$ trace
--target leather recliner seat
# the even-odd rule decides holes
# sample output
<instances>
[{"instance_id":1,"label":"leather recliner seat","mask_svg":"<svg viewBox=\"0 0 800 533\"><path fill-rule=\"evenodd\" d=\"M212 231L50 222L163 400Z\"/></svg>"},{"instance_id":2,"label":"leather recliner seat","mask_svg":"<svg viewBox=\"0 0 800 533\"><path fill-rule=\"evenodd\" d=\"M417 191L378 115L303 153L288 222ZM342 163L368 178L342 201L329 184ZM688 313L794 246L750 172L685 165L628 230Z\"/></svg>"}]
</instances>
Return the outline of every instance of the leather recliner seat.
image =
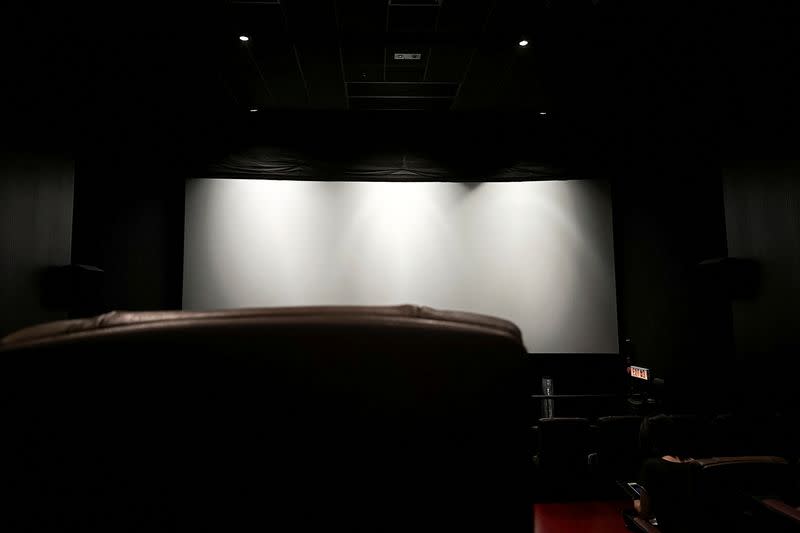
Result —
<instances>
[{"instance_id":1,"label":"leather recliner seat","mask_svg":"<svg viewBox=\"0 0 800 533\"><path fill-rule=\"evenodd\" d=\"M309 531L313 528L347 531L530 531L530 507L524 485L531 459L525 447L526 353L517 326L497 318L411 306L391 307L311 307L202 312L114 312L94 318L39 325L8 336L0 344L1 413L4 429L0 454L6 530L140 530L199 531L240 530Z\"/></svg>"},{"instance_id":2,"label":"leather recliner seat","mask_svg":"<svg viewBox=\"0 0 800 533\"><path fill-rule=\"evenodd\" d=\"M641 464L641 456L639 446L639 435L642 417L631 415L624 416L609 416L597 418L597 447L598 463L603 474L616 480L633 480L639 472Z\"/></svg>"}]
</instances>

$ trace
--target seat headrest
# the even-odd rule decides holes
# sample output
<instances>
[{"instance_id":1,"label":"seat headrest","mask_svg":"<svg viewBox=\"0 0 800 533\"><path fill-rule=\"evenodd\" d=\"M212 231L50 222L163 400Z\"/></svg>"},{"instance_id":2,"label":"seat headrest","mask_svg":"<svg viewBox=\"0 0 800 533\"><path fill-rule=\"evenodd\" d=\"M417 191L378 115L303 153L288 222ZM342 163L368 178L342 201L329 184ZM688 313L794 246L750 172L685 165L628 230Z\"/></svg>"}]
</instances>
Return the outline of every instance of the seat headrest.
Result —
<instances>
[{"instance_id":1,"label":"seat headrest","mask_svg":"<svg viewBox=\"0 0 800 533\"><path fill-rule=\"evenodd\" d=\"M183 327L199 326L230 321L263 321L265 325L292 325L315 324L370 325L413 324L423 327L440 328L476 328L522 342L520 330L514 323L499 318L467 312L442 310L412 305L393 306L324 306L257 308L209 311L114 311L91 318L57 321L29 327L11 334L0 340L0 349L16 348L22 346L48 344L81 337L101 336L130 328L155 328L167 325L177 325Z\"/></svg>"},{"instance_id":2,"label":"seat headrest","mask_svg":"<svg viewBox=\"0 0 800 533\"><path fill-rule=\"evenodd\" d=\"M714 452L719 455L737 456L752 455L762 456L767 455L790 456L796 451L792 432L795 431L796 425L793 418L774 414L739 414L735 415L729 413L716 416L712 421L709 429L713 432Z\"/></svg>"},{"instance_id":3,"label":"seat headrest","mask_svg":"<svg viewBox=\"0 0 800 533\"><path fill-rule=\"evenodd\" d=\"M704 425L698 417L691 415L657 415L643 419L640 430L640 447L644 456L659 457L666 455L673 455L683 457L704 457L705 453L706 440L705 436Z\"/></svg>"},{"instance_id":4,"label":"seat headrest","mask_svg":"<svg viewBox=\"0 0 800 533\"><path fill-rule=\"evenodd\" d=\"M789 465L785 458L774 456L735 456L733 457L713 457L709 458L693 459L690 463L695 464L704 469L709 468L719 468L734 465L750 464L767 465Z\"/></svg>"},{"instance_id":5,"label":"seat headrest","mask_svg":"<svg viewBox=\"0 0 800 533\"><path fill-rule=\"evenodd\" d=\"M697 481L719 490L729 490L733 489L752 494L774 491L782 493L788 488L791 480L791 470L788 463L784 458L772 456L742 456L738 457L717 457L694 460L690 462L694 468Z\"/></svg>"}]
</instances>

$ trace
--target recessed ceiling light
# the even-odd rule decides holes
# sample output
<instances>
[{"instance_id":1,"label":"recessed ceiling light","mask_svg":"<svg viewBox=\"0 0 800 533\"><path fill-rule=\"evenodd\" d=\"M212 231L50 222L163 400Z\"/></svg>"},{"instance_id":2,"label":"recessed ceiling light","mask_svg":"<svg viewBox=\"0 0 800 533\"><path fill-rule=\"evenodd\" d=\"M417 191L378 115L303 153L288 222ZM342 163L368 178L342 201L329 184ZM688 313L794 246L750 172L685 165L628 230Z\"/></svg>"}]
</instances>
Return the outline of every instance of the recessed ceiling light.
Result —
<instances>
[{"instance_id":1,"label":"recessed ceiling light","mask_svg":"<svg viewBox=\"0 0 800 533\"><path fill-rule=\"evenodd\" d=\"M527 40L523 39L524 40L520 40L518 44L519 44L520 47L526 47L529 43Z\"/></svg>"},{"instance_id":2,"label":"recessed ceiling light","mask_svg":"<svg viewBox=\"0 0 800 533\"><path fill-rule=\"evenodd\" d=\"M540 114L538 115L546 115L547 113L543 111L538 113Z\"/></svg>"},{"instance_id":3,"label":"recessed ceiling light","mask_svg":"<svg viewBox=\"0 0 800 533\"><path fill-rule=\"evenodd\" d=\"M250 111L252 113L256 112L259 110L256 108L251 108Z\"/></svg>"},{"instance_id":4,"label":"recessed ceiling light","mask_svg":"<svg viewBox=\"0 0 800 533\"><path fill-rule=\"evenodd\" d=\"M240 41L245 42L249 41L249 37L245 35L240 35L239 38Z\"/></svg>"}]
</instances>

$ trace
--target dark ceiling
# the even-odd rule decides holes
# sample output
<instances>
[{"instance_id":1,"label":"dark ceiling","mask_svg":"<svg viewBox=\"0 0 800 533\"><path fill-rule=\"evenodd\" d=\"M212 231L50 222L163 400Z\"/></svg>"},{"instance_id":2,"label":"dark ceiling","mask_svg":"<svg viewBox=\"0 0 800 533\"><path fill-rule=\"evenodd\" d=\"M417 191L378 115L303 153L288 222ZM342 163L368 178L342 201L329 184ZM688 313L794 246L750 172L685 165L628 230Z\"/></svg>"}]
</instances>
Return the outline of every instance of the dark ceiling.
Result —
<instances>
[{"instance_id":1,"label":"dark ceiling","mask_svg":"<svg viewBox=\"0 0 800 533\"><path fill-rule=\"evenodd\" d=\"M406 110L392 115L414 116L494 114L528 124L551 124L589 141L617 134L637 139L643 129L674 137L745 131L759 138L763 133L796 131L800 69L796 11L777 2L736 3L675 1L658 3L629 0L298 0L242 1L217 0L206 2L151 2L88 4L61 2L46 6L17 3L0 16L5 96L0 101L6 121L41 131L41 125L102 137L113 131L181 139L201 133L219 135L237 121L268 120L277 113L353 113L357 111ZM420 59L395 59L395 54L412 54ZM516 44L523 38L530 42L524 49Z\"/></svg>"},{"instance_id":2,"label":"dark ceiling","mask_svg":"<svg viewBox=\"0 0 800 533\"><path fill-rule=\"evenodd\" d=\"M24 15L6 17L11 35L6 51L25 71L15 79L27 84L31 105L73 104L104 107L104 112L136 108L142 102L149 108L190 109L195 114L229 109L247 113L251 109L381 109L557 111L611 107L622 101L643 101L653 108L704 91L705 65L714 65L719 46L707 24L709 16L697 7L646 9L639 2L611 0L293 0L243 1L216 0L202 3L144 2L102 7L60 3L48 8L20 7ZM419 54L419 59L395 60L395 54ZM523 38L531 43L524 49L516 44ZM240 34L249 36L249 42L239 41Z\"/></svg>"},{"instance_id":3,"label":"dark ceiling","mask_svg":"<svg viewBox=\"0 0 800 533\"><path fill-rule=\"evenodd\" d=\"M290 108L376 110L460 110L503 107L546 111L549 106L543 83L542 50L534 44L522 49L517 43L523 38L530 39L545 12L544 3L448 0L278 0L267 2L231 2L227 8L228 37L221 65L236 105L244 109ZM251 40L242 43L237 36L246 34ZM587 9L595 7L587 1Z\"/></svg>"}]
</instances>

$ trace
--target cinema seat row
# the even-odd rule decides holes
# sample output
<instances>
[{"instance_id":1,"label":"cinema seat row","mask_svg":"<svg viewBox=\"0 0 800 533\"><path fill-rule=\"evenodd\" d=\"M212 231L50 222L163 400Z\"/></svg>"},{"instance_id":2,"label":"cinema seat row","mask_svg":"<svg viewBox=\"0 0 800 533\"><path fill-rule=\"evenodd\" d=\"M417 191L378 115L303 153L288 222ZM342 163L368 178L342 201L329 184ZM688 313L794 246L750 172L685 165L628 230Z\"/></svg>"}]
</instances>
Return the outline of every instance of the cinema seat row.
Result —
<instances>
[{"instance_id":1,"label":"cinema seat row","mask_svg":"<svg viewBox=\"0 0 800 533\"><path fill-rule=\"evenodd\" d=\"M0 442L0 487L3 499L0 528L6 531L346 531L350 532L451 531L531 532L530 499L525 485L531 466L525 446L526 352L515 325L491 317L412 306L392 307L313 307L201 312L120 312L32 327L5 338L0 345L0 414L4 435Z\"/></svg>"},{"instance_id":2,"label":"cinema seat row","mask_svg":"<svg viewBox=\"0 0 800 533\"><path fill-rule=\"evenodd\" d=\"M566 468L577 473L587 469L587 465L598 465L618 473L622 477L635 473L641 457L638 444L638 440L642 418L637 416L608 416L599 418L592 424L587 418L542 418L532 429L531 435L534 452L534 462L540 470L555 471Z\"/></svg>"},{"instance_id":3,"label":"cinema seat row","mask_svg":"<svg viewBox=\"0 0 800 533\"><path fill-rule=\"evenodd\" d=\"M0 525L6 531L203 531L267 529L286 532L331 529L355 532L446 531L531 532L530 483L531 478L571 480L590 469L615 479L634 474L642 459L668 452L694 454L710 427L721 452L762 453L775 444L788 451L798 449L780 439L793 432L774 422L740 428L738 417L602 417L592 424L586 419L542 419L535 433L535 461L526 440L527 352L515 325L492 317L412 306L276 308L209 312L113 312L93 318L56 322L23 330L0 340L0 414L5 438L0 439L0 494L4 502ZM761 507L782 518L791 515L791 493L761 493ZM728 463L705 461L697 466L712 473L727 472ZM754 427L764 439L750 440Z\"/></svg>"},{"instance_id":4,"label":"cinema seat row","mask_svg":"<svg viewBox=\"0 0 800 533\"><path fill-rule=\"evenodd\" d=\"M727 414L705 417L689 415L661 415L648 417L630 416L603 416L592 422L586 418L543 418L532 428L530 441L534 451L534 462L543 469L581 468L592 464L599 465L620 478L635 474L643 459L649 457L659 457L667 454L691 457L771 455L796 460L800 451L800 430L792 417L778 414L753 416Z\"/></svg>"},{"instance_id":5,"label":"cinema seat row","mask_svg":"<svg viewBox=\"0 0 800 533\"><path fill-rule=\"evenodd\" d=\"M736 415L726 414L712 417L662 416L645 419L642 424L641 445L649 457L640 480L645 491L650 490L649 506L659 522L657 527L637 516L640 531L671 531L769 532L798 531L800 527L796 506L800 504L798 500L798 430L795 417L784 414ZM679 456L684 463L676 464L656 459L665 455ZM663 483L665 475L672 479L667 483ZM657 485L648 489L649 484Z\"/></svg>"},{"instance_id":6,"label":"cinema seat row","mask_svg":"<svg viewBox=\"0 0 800 533\"><path fill-rule=\"evenodd\" d=\"M597 493L591 482L607 483L612 480L637 481L647 489L648 472L654 463L661 461L658 471L670 470L671 465L658 458L677 455L684 462L677 467L672 489L657 491L651 487L650 502L664 522L673 526L666 531L797 531L800 524L800 500L797 427L792 418L783 415L753 416L725 414L711 417L676 415L660 415L639 419L635 417L602 417L593 424L583 418L553 418L540 420L535 430L538 447L534 456L539 494L557 498L580 495L568 489L575 487L588 487ZM640 531L657 532L659 528L640 516L628 516L629 526Z\"/></svg>"}]
</instances>

